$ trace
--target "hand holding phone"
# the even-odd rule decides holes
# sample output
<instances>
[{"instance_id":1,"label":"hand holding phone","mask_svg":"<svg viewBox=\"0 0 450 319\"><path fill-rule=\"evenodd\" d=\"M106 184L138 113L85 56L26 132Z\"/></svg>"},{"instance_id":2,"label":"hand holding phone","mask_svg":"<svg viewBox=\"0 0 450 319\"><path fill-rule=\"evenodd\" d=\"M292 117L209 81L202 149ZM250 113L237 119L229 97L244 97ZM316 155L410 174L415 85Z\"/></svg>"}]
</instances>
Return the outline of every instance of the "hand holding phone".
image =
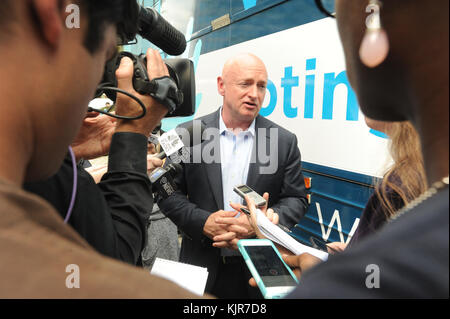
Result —
<instances>
[{"instance_id":1,"label":"hand holding phone","mask_svg":"<svg viewBox=\"0 0 450 319\"><path fill-rule=\"evenodd\" d=\"M244 239L238 241L238 246L239 250L243 256L245 261L263 296L267 299L282 298L295 288L299 281L290 269L284 262L278 251L270 240L264 239Z\"/></svg>"}]
</instances>

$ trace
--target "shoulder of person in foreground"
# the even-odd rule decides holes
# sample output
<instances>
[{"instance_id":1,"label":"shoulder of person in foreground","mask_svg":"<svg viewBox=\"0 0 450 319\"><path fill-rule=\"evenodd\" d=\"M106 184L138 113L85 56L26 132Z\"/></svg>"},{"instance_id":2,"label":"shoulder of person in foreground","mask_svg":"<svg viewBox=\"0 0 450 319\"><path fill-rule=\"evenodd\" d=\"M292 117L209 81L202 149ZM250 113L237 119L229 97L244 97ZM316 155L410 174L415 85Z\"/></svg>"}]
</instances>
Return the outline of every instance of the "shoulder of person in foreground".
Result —
<instances>
[{"instance_id":1,"label":"shoulder of person in foreground","mask_svg":"<svg viewBox=\"0 0 450 319\"><path fill-rule=\"evenodd\" d=\"M330 256L328 261L304 273L299 285L287 298L448 298L449 292L449 258L449 218L448 214L449 206L448 202L449 194L447 188L387 225L379 232L348 249L341 254Z\"/></svg>"},{"instance_id":2,"label":"shoulder of person in foreground","mask_svg":"<svg viewBox=\"0 0 450 319\"><path fill-rule=\"evenodd\" d=\"M0 221L0 250L2 254L0 261L0 298L161 298L201 298L174 284L164 279L153 276L144 270L103 256L95 251L69 226L64 224L60 216L48 203L37 196L25 192L19 189L0 185L0 200L4 209L8 210L9 214L2 214ZM32 267L27 261L32 261Z\"/></svg>"}]
</instances>

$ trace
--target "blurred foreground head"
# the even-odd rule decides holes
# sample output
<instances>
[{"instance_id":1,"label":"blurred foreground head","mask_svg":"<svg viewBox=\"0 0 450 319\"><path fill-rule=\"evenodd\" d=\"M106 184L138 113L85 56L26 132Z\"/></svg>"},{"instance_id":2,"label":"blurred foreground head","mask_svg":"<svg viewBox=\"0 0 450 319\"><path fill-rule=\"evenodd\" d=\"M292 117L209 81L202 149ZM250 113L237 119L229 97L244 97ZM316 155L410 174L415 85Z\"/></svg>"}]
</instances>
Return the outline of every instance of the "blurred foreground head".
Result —
<instances>
[{"instance_id":1,"label":"blurred foreground head","mask_svg":"<svg viewBox=\"0 0 450 319\"><path fill-rule=\"evenodd\" d=\"M363 38L367 30L367 20L372 13L365 11L370 1L366 0L336 0L336 16L340 35L343 45L346 58L349 79L358 96L361 107L364 113L372 119L391 121L411 120L414 124L417 120L419 105L432 101L423 99L424 96L434 97L438 94L447 94L448 101L448 52L449 1L443 0L430 1L412 0L397 1L387 0L380 2L380 13L381 25L387 35L389 43L388 54L382 63L372 68L362 64L359 54ZM370 49L377 50L377 43Z\"/></svg>"},{"instance_id":2,"label":"blurred foreground head","mask_svg":"<svg viewBox=\"0 0 450 319\"><path fill-rule=\"evenodd\" d=\"M135 4L136 0L33 0L25 1L3 0L0 7L0 51L1 59L0 76L1 112L9 115L2 118L0 140L3 160L1 164L11 161L26 168L23 172L14 168L2 176L14 182L32 181L48 177L58 169L69 145L79 130L89 102L102 78L105 62L116 53L117 26L121 25L127 12L127 7Z\"/></svg>"},{"instance_id":3,"label":"blurred foreground head","mask_svg":"<svg viewBox=\"0 0 450 319\"><path fill-rule=\"evenodd\" d=\"M426 1L418 0L405 0L401 1L389 0L380 1L368 0L336 0L336 15L338 27L344 50L349 80L356 92L363 113L374 120L387 121L411 121L420 135L428 178L430 184L448 174L448 121L449 101L448 97L449 81L449 0ZM381 33L375 33L375 37L370 38L370 31L378 31L373 26L373 21L380 26L385 35L384 41ZM374 15L374 8L379 9L379 15ZM365 59L361 55L361 51L365 52ZM372 20L373 16L380 19Z\"/></svg>"}]
</instances>

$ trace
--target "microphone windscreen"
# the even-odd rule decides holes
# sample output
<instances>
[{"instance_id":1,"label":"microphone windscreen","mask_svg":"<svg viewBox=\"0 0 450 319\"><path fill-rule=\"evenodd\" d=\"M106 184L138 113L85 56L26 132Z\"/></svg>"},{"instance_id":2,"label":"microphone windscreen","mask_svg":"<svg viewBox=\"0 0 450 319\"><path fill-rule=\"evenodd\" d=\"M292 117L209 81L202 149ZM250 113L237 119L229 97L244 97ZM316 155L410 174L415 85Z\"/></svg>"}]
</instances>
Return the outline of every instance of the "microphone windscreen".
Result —
<instances>
[{"instance_id":1,"label":"microphone windscreen","mask_svg":"<svg viewBox=\"0 0 450 319\"><path fill-rule=\"evenodd\" d=\"M174 56L181 55L186 50L186 40L183 34L168 22L154 9L141 7L139 14L139 34L144 38L151 42L168 54Z\"/></svg>"}]
</instances>

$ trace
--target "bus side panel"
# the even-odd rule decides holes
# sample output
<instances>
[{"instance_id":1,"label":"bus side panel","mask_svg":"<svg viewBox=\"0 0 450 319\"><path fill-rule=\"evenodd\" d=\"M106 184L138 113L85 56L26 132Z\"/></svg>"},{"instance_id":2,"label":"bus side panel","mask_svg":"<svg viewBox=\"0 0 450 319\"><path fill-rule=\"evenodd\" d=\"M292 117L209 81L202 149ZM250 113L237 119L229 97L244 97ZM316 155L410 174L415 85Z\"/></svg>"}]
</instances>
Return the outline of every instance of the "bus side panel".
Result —
<instances>
[{"instance_id":1,"label":"bus side panel","mask_svg":"<svg viewBox=\"0 0 450 319\"><path fill-rule=\"evenodd\" d=\"M308 190L310 201L310 206L306 214L292 230L292 235L301 242L310 246L309 238L312 236L322 239L327 242L339 242L348 243L353 235L359 223L360 216L368 199L373 192L373 178L369 176L336 169L310 163L304 162L302 164L306 184L310 186Z\"/></svg>"}]
</instances>

